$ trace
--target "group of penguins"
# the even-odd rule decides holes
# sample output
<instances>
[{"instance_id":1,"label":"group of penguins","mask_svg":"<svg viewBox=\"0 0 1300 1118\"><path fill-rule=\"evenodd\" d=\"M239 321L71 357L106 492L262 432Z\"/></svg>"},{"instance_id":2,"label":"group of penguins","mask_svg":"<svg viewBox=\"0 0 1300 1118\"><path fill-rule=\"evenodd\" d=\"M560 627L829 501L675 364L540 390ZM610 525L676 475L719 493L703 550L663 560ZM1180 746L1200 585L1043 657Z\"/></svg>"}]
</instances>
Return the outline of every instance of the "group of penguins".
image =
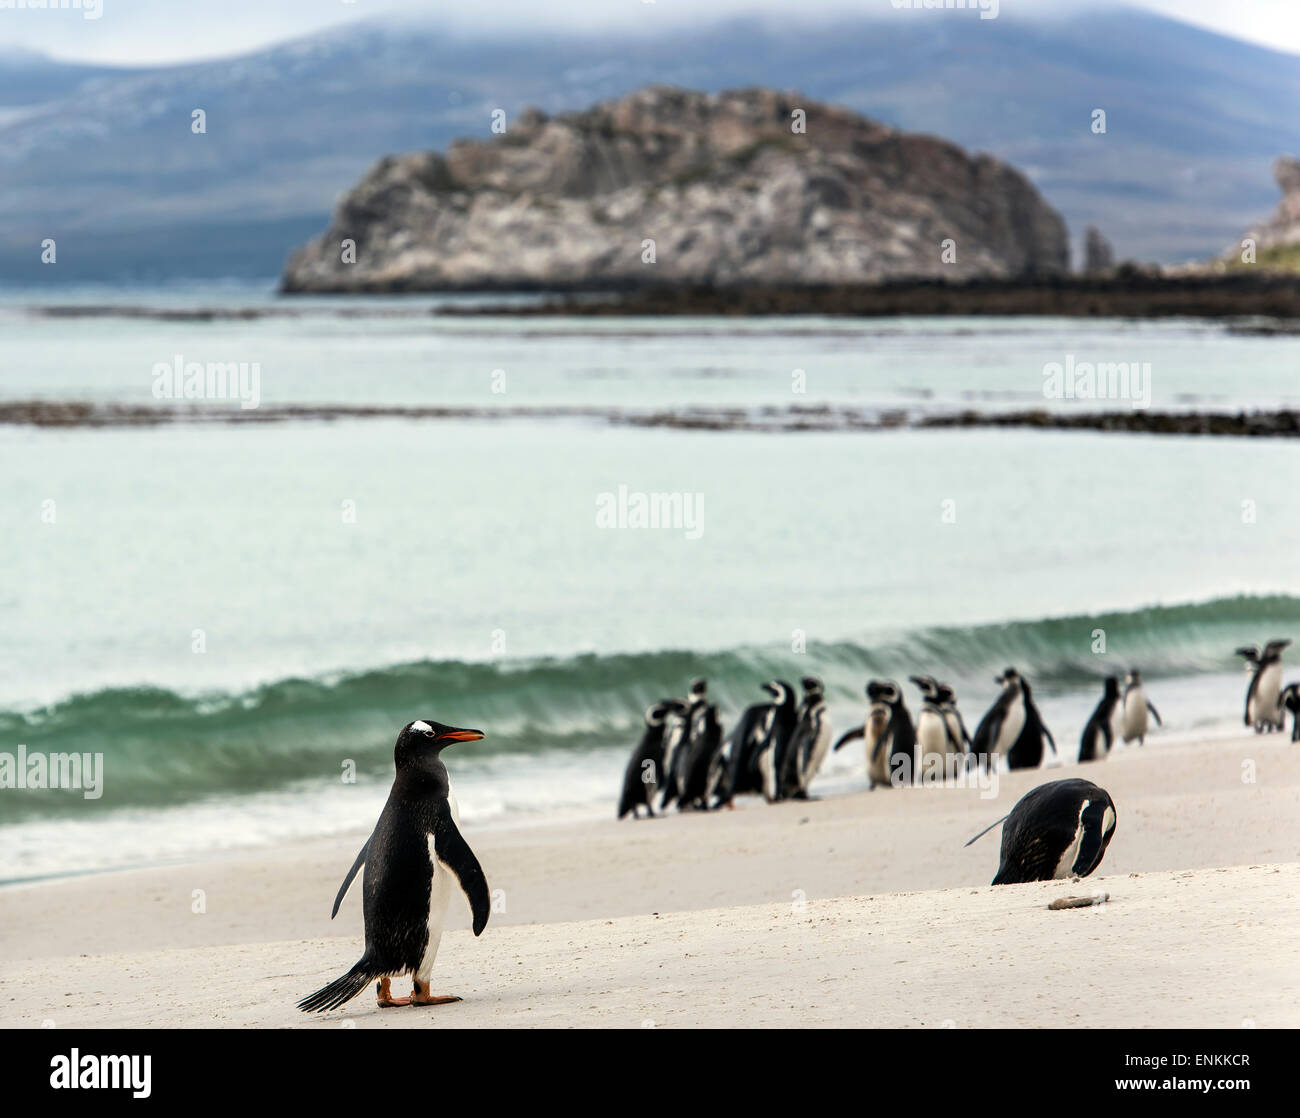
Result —
<instances>
[{"instance_id":1,"label":"group of penguins","mask_svg":"<svg viewBox=\"0 0 1300 1118\"><path fill-rule=\"evenodd\" d=\"M737 794L758 793L769 802L809 798L810 787L828 754L859 738L864 739L869 787L916 783L925 771L952 772L952 764L988 766L1003 758L1008 769L1037 768L1043 763L1048 748L1058 758L1057 746L1034 701L1030 683L1012 666L994 679L1002 690L972 735L968 734L952 687L929 676L908 677L921 693L921 707L914 721L897 682L871 679L865 689L869 704L864 721L831 744L832 730L821 679L803 676L801 700L788 682L774 679L761 685L770 698L747 708L725 739L717 707L708 700L706 679L692 681L687 699L662 700L645 711L645 731L627 763L617 817L653 815L655 797L661 811L676 802L679 810L708 810L731 806ZM1118 675L1105 677L1102 696L1083 730L1077 759L1082 762L1104 759L1118 738L1143 745L1152 718L1162 725L1159 713L1146 696L1140 671L1133 667L1121 683ZM1286 709L1296 716L1291 740L1300 740L1300 682L1281 687L1281 652L1292 642L1274 639L1260 652L1255 645L1238 649L1252 675L1246 702L1245 722L1259 733L1282 729Z\"/></svg>"}]
</instances>

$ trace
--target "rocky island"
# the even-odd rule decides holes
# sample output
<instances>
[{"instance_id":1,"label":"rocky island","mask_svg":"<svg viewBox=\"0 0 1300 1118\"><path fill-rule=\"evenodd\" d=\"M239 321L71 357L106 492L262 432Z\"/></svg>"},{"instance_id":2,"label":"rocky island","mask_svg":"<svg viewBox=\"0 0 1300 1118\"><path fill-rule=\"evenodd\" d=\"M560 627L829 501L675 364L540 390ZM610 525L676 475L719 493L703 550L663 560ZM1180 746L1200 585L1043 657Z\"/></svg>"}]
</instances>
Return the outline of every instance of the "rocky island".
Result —
<instances>
[{"instance_id":1,"label":"rocky island","mask_svg":"<svg viewBox=\"0 0 1300 1118\"><path fill-rule=\"evenodd\" d=\"M900 280L1029 281L1062 276L1070 266L1066 225L1023 174L990 155L971 155L943 139L898 131L844 109L761 88L709 94L654 86L581 112L552 117L529 109L490 140L456 142L446 151L386 157L342 200L327 232L292 255L281 280L284 292L357 293L475 290L631 291L681 285L728 289L877 284Z\"/></svg>"}]
</instances>

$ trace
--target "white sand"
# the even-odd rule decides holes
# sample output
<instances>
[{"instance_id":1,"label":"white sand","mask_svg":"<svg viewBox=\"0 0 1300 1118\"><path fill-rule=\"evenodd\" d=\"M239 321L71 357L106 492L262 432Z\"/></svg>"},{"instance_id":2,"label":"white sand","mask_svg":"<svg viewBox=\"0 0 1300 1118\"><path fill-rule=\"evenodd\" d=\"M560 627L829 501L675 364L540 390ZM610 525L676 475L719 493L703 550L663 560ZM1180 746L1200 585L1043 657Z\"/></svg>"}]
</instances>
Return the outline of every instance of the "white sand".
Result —
<instances>
[{"instance_id":1,"label":"white sand","mask_svg":"<svg viewBox=\"0 0 1300 1118\"><path fill-rule=\"evenodd\" d=\"M0 1025L82 1027L173 1025L423 1027L452 1024L613 1026L910 1025L1167 1026L1300 1026L1300 745L1243 735L1236 739L1126 751L1101 764L1006 776L997 800L982 800L977 789L933 788L865 792L829 800L648 821L467 831L499 900L482 938L458 929L444 937L434 992L461 994L467 1001L447 1007L379 1011L368 992L333 1014L307 1018L293 1003L348 968L361 953L360 890L355 886L333 924L328 915L335 891L364 837L304 843L194 864L67 879L0 890ZM1118 828L1099 875L1085 881L991 888L999 844L996 830L967 850L961 845L1036 783L1077 773L1106 786L1118 806ZM1048 912L1050 898L1109 892L1103 907ZM457 894L449 926L466 930L468 916ZM206 912L191 912L193 890L203 890Z\"/></svg>"}]
</instances>

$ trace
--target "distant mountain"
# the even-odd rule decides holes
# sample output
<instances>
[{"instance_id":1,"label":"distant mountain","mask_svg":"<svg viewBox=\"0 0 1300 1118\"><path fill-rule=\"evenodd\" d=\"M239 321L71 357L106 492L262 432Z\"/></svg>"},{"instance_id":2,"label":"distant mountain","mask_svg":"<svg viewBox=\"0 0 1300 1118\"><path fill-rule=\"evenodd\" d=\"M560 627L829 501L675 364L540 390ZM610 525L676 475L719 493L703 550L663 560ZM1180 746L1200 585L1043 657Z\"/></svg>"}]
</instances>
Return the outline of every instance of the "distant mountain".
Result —
<instances>
[{"instance_id":1,"label":"distant mountain","mask_svg":"<svg viewBox=\"0 0 1300 1118\"><path fill-rule=\"evenodd\" d=\"M291 248L325 226L338 199L384 154L445 148L457 136L488 138L491 110L504 108L510 120L530 104L552 113L581 108L654 82L710 91L756 85L794 90L904 129L928 132L997 156L1025 172L1070 225L1077 260L1084 227L1097 225L1120 257L1172 261L1217 255L1277 204L1269 167L1279 153L1300 150L1300 60L1144 13L1119 8L1045 22L969 19L957 11L793 27L741 20L650 37L629 35L454 38L427 26L369 22L226 61L132 70L63 64L27 54L0 57L0 280L52 279L38 257L42 238L57 238L59 279L278 274ZM207 133L191 133L193 109L206 111ZM1091 132L1092 112L1107 113L1106 134Z\"/></svg>"}]
</instances>

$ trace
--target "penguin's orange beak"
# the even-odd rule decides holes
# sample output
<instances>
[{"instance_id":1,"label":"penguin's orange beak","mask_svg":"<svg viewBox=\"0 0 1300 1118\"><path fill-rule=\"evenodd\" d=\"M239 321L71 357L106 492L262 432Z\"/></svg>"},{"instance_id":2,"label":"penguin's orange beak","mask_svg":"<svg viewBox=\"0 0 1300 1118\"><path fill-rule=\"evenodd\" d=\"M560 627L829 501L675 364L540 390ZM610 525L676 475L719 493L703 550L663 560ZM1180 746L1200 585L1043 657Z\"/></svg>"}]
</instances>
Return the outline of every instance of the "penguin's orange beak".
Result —
<instances>
[{"instance_id":1,"label":"penguin's orange beak","mask_svg":"<svg viewBox=\"0 0 1300 1118\"><path fill-rule=\"evenodd\" d=\"M464 742L482 740L485 736L482 732L472 729L450 729L440 734L437 740L441 742Z\"/></svg>"}]
</instances>

